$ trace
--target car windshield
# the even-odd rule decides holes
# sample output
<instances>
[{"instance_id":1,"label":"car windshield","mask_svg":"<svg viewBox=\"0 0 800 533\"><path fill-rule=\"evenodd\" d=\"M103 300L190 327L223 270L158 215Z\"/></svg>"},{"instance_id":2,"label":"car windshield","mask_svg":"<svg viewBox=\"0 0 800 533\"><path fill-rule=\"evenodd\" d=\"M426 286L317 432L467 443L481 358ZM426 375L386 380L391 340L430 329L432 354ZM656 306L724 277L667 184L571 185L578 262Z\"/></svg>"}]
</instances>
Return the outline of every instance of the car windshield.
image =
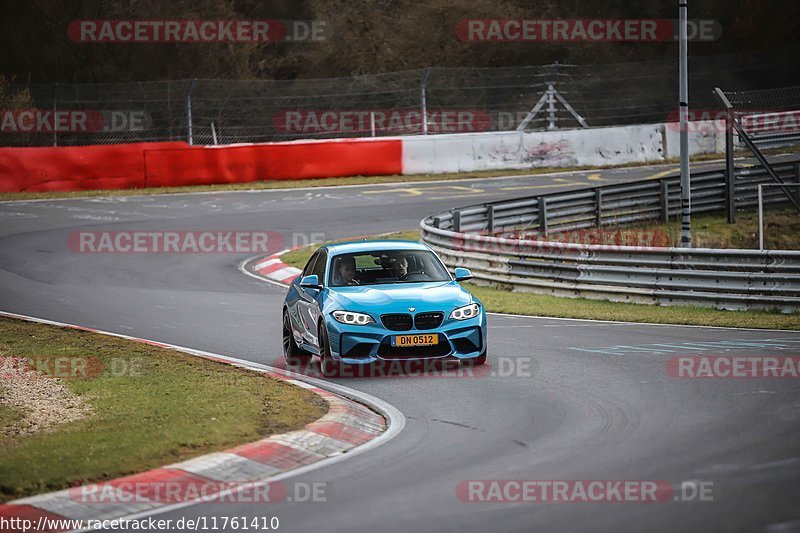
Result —
<instances>
[{"instance_id":1,"label":"car windshield","mask_svg":"<svg viewBox=\"0 0 800 533\"><path fill-rule=\"evenodd\" d=\"M428 250L380 250L376 251L341 254L333 257L331 264L330 279L330 286L336 287L349 286L404 283L423 282L450 281L451 277L436 256Z\"/></svg>"}]
</instances>

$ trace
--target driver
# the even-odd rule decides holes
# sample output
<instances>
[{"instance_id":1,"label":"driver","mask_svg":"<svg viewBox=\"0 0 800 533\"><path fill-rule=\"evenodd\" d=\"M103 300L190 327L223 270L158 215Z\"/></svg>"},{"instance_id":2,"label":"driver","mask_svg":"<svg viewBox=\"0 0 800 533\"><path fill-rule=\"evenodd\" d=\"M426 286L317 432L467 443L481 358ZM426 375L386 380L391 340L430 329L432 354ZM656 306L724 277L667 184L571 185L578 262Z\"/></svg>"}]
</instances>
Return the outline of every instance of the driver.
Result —
<instances>
[{"instance_id":1,"label":"driver","mask_svg":"<svg viewBox=\"0 0 800 533\"><path fill-rule=\"evenodd\" d=\"M356 272L355 263L355 258L352 256L345 256L340 259L338 268L341 281L346 285L357 285L359 284L355 277Z\"/></svg>"},{"instance_id":2,"label":"driver","mask_svg":"<svg viewBox=\"0 0 800 533\"><path fill-rule=\"evenodd\" d=\"M395 261L392 266L393 273L397 276L398 279L403 280L408 274L408 258L403 254L399 254L395 259Z\"/></svg>"}]
</instances>

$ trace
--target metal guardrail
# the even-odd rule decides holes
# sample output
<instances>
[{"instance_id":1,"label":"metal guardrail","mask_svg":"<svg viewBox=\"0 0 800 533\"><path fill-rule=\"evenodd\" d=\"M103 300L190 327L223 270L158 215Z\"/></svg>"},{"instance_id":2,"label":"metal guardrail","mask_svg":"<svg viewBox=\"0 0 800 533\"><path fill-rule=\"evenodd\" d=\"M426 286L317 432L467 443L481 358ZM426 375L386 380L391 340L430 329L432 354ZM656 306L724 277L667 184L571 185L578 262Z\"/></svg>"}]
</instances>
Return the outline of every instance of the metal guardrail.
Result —
<instances>
[{"instance_id":1,"label":"metal guardrail","mask_svg":"<svg viewBox=\"0 0 800 533\"><path fill-rule=\"evenodd\" d=\"M666 221L680 212L679 176L490 203L456 209L421 220L421 239L437 252L448 267L464 266L471 269L478 282L498 284L520 290L574 297L666 305L697 305L728 309L779 309L786 312L800 309L800 251L772 251L717 249L703 249L562 243L548 240L547 235L570 230L608 227L640 222ZM721 211L727 206L724 170L692 174L693 213ZM759 168L738 169L735 190L738 207L757 206L758 183L772 183L766 170ZM800 160L773 165L775 170L787 183L800 181ZM778 203L787 199L780 190L764 193L764 203ZM536 238L518 238L533 232Z\"/></svg>"}]
</instances>

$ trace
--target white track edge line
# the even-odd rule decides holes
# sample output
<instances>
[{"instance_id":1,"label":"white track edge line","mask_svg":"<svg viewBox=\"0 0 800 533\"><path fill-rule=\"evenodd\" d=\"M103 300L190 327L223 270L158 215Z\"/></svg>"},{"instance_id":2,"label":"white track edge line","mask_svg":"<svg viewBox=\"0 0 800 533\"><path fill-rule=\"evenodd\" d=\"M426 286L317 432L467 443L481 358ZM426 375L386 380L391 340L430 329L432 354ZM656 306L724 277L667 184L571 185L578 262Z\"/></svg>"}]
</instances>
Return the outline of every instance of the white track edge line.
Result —
<instances>
[{"instance_id":1,"label":"white track edge line","mask_svg":"<svg viewBox=\"0 0 800 533\"><path fill-rule=\"evenodd\" d=\"M168 348L192 355L212 357L222 359L234 365L261 372L270 372L311 384L320 388L366 405L380 413L387 420L387 429L376 437L341 454L330 457L302 467L271 476L260 481L250 483L217 493L211 497L189 502L182 502L120 517L119 520L134 520L204 503L211 502L223 497L251 487L256 487L309 472L361 454L387 442L398 435L405 426L406 419L400 410L391 404L372 395L338 384L250 361L148 339L91 328L87 328L96 333L130 340L155 342ZM62 327L85 328L84 326L59 322L0 310L0 316L22 319L34 322ZM71 530L76 532L92 531L96 528L86 528L79 530Z\"/></svg>"}]
</instances>

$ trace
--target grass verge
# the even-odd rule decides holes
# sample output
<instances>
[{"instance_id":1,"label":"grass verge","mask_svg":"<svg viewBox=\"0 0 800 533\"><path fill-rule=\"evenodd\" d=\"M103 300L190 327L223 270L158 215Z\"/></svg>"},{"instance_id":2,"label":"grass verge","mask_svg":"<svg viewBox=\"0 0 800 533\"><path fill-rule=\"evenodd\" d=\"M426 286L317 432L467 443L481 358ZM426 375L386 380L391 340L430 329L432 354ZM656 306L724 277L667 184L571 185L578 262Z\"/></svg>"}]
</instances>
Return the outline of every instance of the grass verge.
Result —
<instances>
[{"instance_id":1,"label":"grass verge","mask_svg":"<svg viewBox=\"0 0 800 533\"><path fill-rule=\"evenodd\" d=\"M768 329L800 330L800 313L784 314L779 312L757 311L725 311L707 308L687 306L661 306L611 302L578 298L567 298L523 292L513 292L505 288L484 286L471 283L462 283L464 287L481 300L489 312L564 318L589 319L630 322ZM313 245L292 251L282 256L283 262L302 269L311 255L320 245ZM367 239L396 239L419 240L419 234L416 229L371 237Z\"/></svg>"},{"instance_id":2,"label":"grass verge","mask_svg":"<svg viewBox=\"0 0 800 533\"><path fill-rule=\"evenodd\" d=\"M19 357L89 357L100 359L102 372L95 377L81 373L79 379L62 379L65 385L92 408L92 414L84 419L58 425L42 432L16 438L0 437L0 502L95 481L112 479L263 438L269 435L299 428L323 415L327 409L326 402L311 392L261 374L167 349L93 333L0 317L0 355ZM0 408L0 423L6 429L18 419L20 413Z\"/></svg>"},{"instance_id":3,"label":"grass verge","mask_svg":"<svg viewBox=\"0 0 800 533\"><path fill-rule=\"evenodd\" d=\"M695 247L748 249L758 249L758 211L742 211L736 213L736 224L727 224L727 215L718 213L697 215L692 216L693 243ZM793 208L783 206L764 210L764 249L800 250L800 214ZM680 241L680 221L676 221L665 224L640 226L661 231L669 237L670 246L677 246Z\"/></svg>"},{"instance_id":4,"label":"grass verge","mask_svg":"<svg viewBox=\"0 0 800 533\"><path fill-rule=\"evenodd\" d=\"M569 243L672 247L680 247L681 227L679 219L665 223L649 222L623 227L607 227L568 231L549 235L552 240ZM728 224L726 213L712 213L696 214L692 216L692 240L694 248L724 248L757 250L759 245L758 240L758 213L754 211L737 211L736 224ZM772 206L764 212L764 244L766 250L800 250L800 214L792 207L782 206ZM516 233L517 238L540 239L539 231L521 231Z\"/></svg>"}]
</instances>

